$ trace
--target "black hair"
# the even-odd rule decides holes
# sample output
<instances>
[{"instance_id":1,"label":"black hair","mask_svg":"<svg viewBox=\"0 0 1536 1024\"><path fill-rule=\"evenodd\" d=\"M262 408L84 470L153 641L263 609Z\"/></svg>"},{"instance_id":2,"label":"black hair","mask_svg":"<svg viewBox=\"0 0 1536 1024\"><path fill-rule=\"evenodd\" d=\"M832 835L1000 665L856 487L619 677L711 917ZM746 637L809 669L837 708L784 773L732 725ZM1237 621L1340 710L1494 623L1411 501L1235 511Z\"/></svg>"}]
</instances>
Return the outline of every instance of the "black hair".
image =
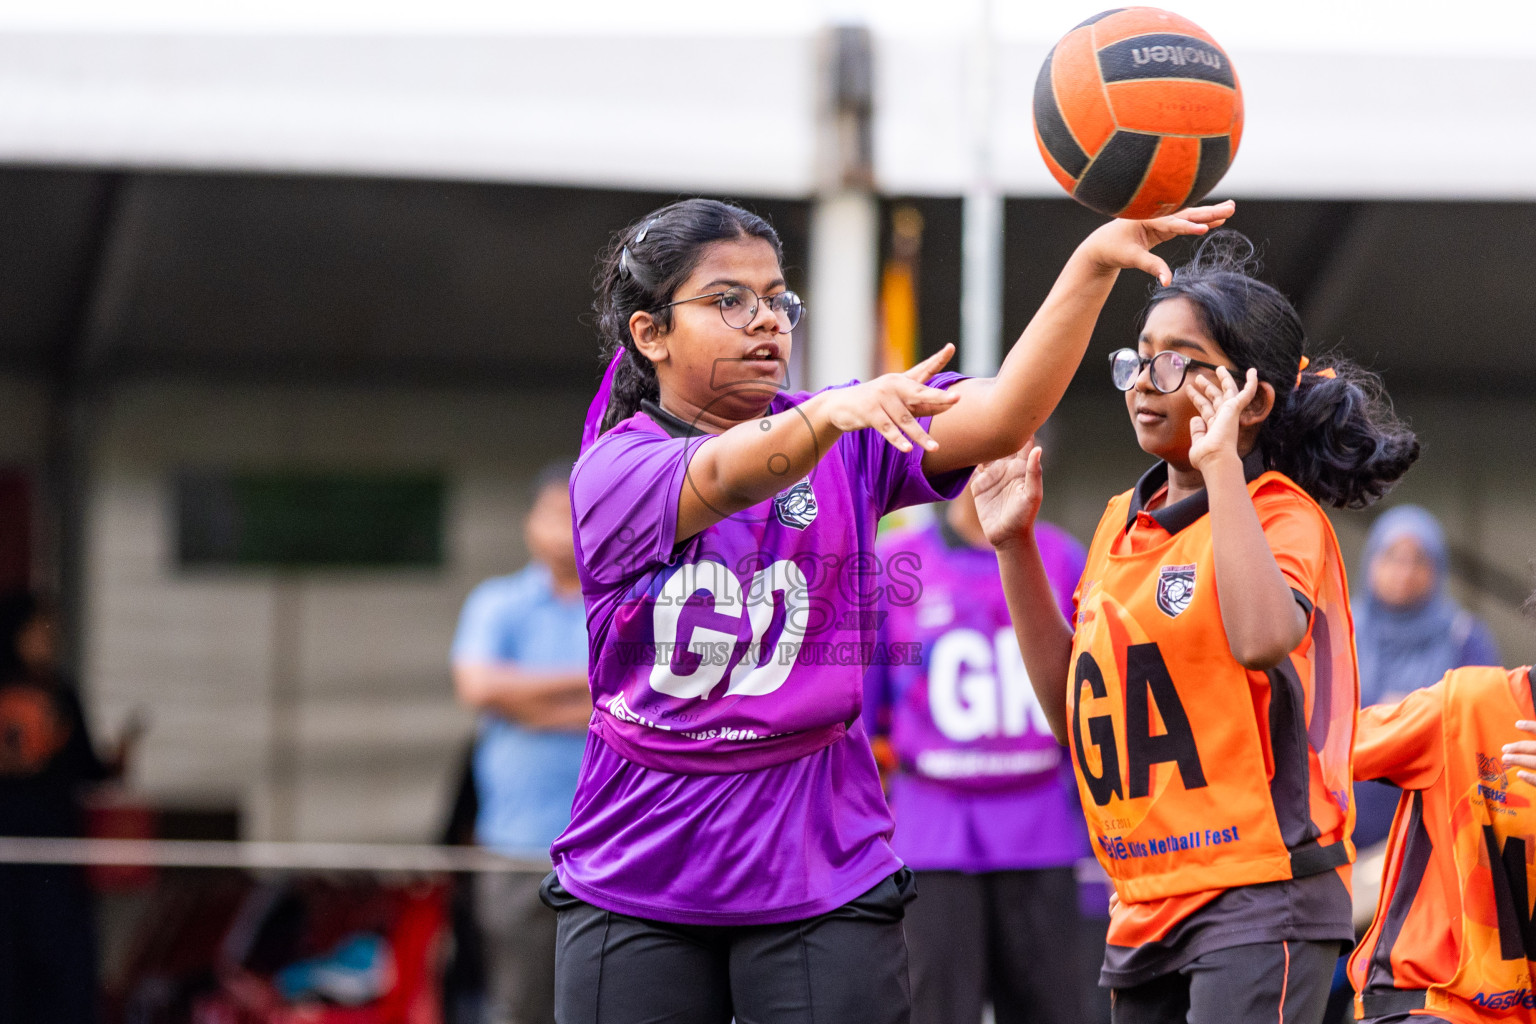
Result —
<instances>
[{"instance_id":1,"label":"black hair","mask_svg":"<svg viewBox=\"0 0 1536 1024\"><path fill-rule=\"evenodd\" d=\"M1364 508L1386 494L1416 460L1421 449L1413 431L1394 413L1379 376L1336 354L1312 356L1304 373L1300 368L1308 343L1299 315L1285 295L1255 277L1260 269L1253 244L1239 232L1224 230L1207 235L1188 262L1174 272L1170 285L1155 287L1142 317L1161 302L1180 297L1193 303L1209 335L1238 368L1256 368L1259 380L1274 387L1275 403L1256 440L1266 467L1285 474L1321 503L1340 508Z\"/></svg>"},{"instance_id":2,"label":"black hair","mask_svg":"<svg viewBox=\"0 0 1536 1024\"><path fill-rule=\"evenodd\" d=\"M717 241L758 238L768 242L782 262L782 247L776 231L765 219L735 205L717 200L694 198L672 203L653 212L616 234L599 259L594 306L605 365L620 348L625 352L614 377L609 403L599 431L605 431L637 412L643 400L659 401L659 387L653 364L638 351L629 328L630 317L636 312L650 310L663 332L670 327L672 309L660 309L696 268L707 246Z\"/></svg>"}]
</instances>

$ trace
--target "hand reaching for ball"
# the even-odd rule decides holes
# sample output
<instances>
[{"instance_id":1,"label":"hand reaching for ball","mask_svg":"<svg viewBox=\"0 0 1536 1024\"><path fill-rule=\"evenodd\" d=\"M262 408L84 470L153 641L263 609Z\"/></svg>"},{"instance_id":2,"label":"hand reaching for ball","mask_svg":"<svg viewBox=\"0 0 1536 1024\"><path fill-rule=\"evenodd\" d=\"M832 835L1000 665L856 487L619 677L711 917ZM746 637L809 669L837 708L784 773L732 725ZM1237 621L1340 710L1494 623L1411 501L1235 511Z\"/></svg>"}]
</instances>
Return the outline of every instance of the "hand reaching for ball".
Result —
<instances>
[{"instance_id":1,"label":"hand reaching for ball","mask_svg":"<svg viewBox=\"0 0 1536 1024\"><path fill-rule=\"evenodd\" d=\"M1189 208L1167 216L1146 220L1114 220L1100 227L1082 243L1097 265L1106 270L1139 269L1151 275L1164 285L1171 283L1172 274L1166 262L1150 250L1156 246L1180 235L1201 235L1221 226L1235 213L1235 203L1229 200L1218 204Z\"/></svg>"}]
</instances>

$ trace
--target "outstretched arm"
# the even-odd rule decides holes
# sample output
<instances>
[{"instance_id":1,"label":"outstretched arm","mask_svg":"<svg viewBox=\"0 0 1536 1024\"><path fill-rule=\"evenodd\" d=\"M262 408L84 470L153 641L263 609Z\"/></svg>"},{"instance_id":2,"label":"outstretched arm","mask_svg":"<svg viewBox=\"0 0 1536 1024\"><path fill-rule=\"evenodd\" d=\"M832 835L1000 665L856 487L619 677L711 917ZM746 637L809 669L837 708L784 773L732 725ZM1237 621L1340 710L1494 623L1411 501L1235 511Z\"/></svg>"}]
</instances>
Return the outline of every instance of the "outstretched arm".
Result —
<instances>
[{"instance_id":1,"label":"outstretched arm","mask_svg":"<svg viewBox=\"0 0 1536 1024\"><path fill-rule=\"evenodd\" d=\"M978 467L971 483L984 533L996 551L1002 583L1010 615L1032 687L1057 741L1065 745L1067 734L1066 698L1073 632L1061 612L1034 535L1035 521L1043 494L1040 449L1031 442L1022 452Z\"/></svg>"},{"instance_id":2,"label":"outstretched arm","mask_svg":"<svg viewBox=\"0 0 1536 1024\"><path fill-rule=\"evenodd\" d=\"M1188 209L1167 217L1144 221L1114 220L1095 230L1073 253L1048 296L1008 354L995 378L961 381L950 390L962 399L941 420L935 420L930 431L938 445L923 457L923 470L931 476L1002 458L1020 449L1056 406L1079 365L1100 312L1122 268L1141 269L1166 284L1172 276L1166 263L1149 250L1179 235L1202 234L1223 224L1236 208L1231 201L1215 205Z\"/></svg>"},{"instance_id":3,"label":"outstretched arm","mask_svg":"<svg viewBox=\"0 0 1536 1024\"><path fill-rule=\"evenodd\" d=\"M953 391L928 387L925 382L942 369L954 352L953 346L946 347L903 373L886 374L865 383L820 392L796 408L734 426L710 442L699 444L691 457L678 504L676 542L684 541L716 522L774 496L790 484L805 476L843 433L866 428L875 429L900 451L912 452L914 442L931 451L936 443L918 422L918 417L935 416L953 407L960 399Z\"/></svg>"}]
</instances>

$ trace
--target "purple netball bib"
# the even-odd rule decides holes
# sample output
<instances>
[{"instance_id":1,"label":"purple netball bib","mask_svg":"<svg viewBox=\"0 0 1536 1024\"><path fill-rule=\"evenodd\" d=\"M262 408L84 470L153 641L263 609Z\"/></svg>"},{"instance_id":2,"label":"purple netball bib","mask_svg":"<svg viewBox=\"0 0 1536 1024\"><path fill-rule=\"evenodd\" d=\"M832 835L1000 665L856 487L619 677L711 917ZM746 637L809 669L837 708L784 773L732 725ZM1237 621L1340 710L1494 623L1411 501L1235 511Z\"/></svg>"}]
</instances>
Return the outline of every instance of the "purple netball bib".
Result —
<instances>
[{"instance_id":1,"label":"purple netball bib","mask_svg":"<svg viewBox=\"0 0 1536 1024\"><path fill-rule=\"evenodd\" d=\"M783 763L836 742L861 712L863 668L875 657L881 573L872 548L877 517L898 507L952 496L965 484L965 472L930 482L921 471L921 449L902 454L872 430L842 434L805 480L790 480L776 497L717 523L680 545L674 545L677 503L692 454L712 436L681 436L642 411L602 436L577 462L571 485L578 558L588 613L595 733L623 757L646 767L692 774L743 772ZM776 396L771 411L785 411L810 396ZM942 388L961 378L946 373L932 383Z\"/></svg>"},{"instance_id":2,"label":"purple netball bib","mask_svg":"<svg viewBox=\"0 0 1536 1024\"><path fill-rule=\"evenodd\" d=\"M876 548L882 563L897 570L914 566L921 585L913 591L888 590L881 636L917 642L922 652L919 659L894 659L871 667L872 703L886 706L891 742L906 771L953 788L986 791L1016 788L1034 778L1054 779L1062 757L1025 670L999 578L996 557L990 549L975 549L937 525L891 535ZM1036 536L1054 589L1066 612L1082 561L1081 549L1068 535L1041 523Z\"/></svg>"}]
</instances>

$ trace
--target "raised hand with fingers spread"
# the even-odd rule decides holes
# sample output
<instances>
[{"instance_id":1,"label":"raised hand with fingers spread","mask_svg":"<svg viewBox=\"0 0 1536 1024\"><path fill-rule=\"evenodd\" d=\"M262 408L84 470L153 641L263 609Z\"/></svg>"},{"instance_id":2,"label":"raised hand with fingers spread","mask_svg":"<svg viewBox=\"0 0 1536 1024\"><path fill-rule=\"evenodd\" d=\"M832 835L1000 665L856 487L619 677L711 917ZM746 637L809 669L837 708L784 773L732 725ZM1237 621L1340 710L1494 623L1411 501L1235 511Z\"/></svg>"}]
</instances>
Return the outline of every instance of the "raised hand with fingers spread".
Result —
<instances>
[{"instance_id":1,"label":"raised hand with fingers spread","mask_svg":"<svg viewBox=\"0 0 1536 1024\"><path fill-rule=\"evenodd\" d=\"M915 441L929 452L939 445L918 422L917 417L935 416L951 408L961 398L955 392L925 386L927 382L949 362L955 351L953 344L946 344L944 348L901 373L888 373L866 382L824 393L823 410L828 422L840 432L872 427L900 451L911 452Z\"/></svg>"},{"instance_id":2,"label":"raised hand with fingers spread","mask_svg":"<svg viewBox=\"0 0 1536 1024\"><path fill-rule=\"evenodd\" d=\"M1019 452L977 467L970 484L983 532L996 551L1007 605L1032 689L1055 738L1066 743L1066 696L1063 684L1072 642L1072 627L1064 620L1036 539L1035 525L1043 495L1043 451L1031 438Z\"/></svg>"},{"instance_id":3,"label":"raised hand with fingers spread","mask_svg":"<svg viewBox=\"0 0 1536 1024\"><path fill-rule=\"evenodd\" d=\"M1172 272L1165 261L1150 250L1179 236L1204 234L1222 226L1235 213L1235 203L1229 200L1221 203L1184 209L1167 216L1143 221L1116 219L1100 227L1084 245L1091 245L1095 260L1106 269L1139 269L1149 274L1164 286L1171 282Z\"/></svg>"},{"instance_id":4,"label":"raised hand with fingers spread","mask_svg":"<svg viewBox=\"0 0 1536 1024\"><path fill-rule=\"evenodd\" d=\"M1180 236L1201 235L1220 227L1236 210L1231 201L1186 209L1168 216L1146 221L1113 220L1100 226L1077 247L1047 297L1006 356L995 378L961 380L948 388L962 399L945 415L935 420L929 431L938 445L924 456L924 470L940 474L1006 456L1018 451L1046 418L1077 369L1104 304L1121 270L1143 270L1165 285L1172 277L1167 263L1151 250L1160 244Z\"/></svg>"},{"instance_id":5,"label":"raised hand with fingers spread","mask_svg":"<svg viewBox=\"0 0 1536 1024\"><path fill-rule=\"evenodd\" d=\"M1224 365L1215 370L1217 381L1204 376L1192 376L1184 386L1198 413L1190 421L1190 445L1188 457L1191 466L1199 471L1210 459L1225 455L1240 460L1239 444L1242 415L1250 406L1258 393L1258 375L1255 369L1247 369L1243 387L1238 389L1231 372Z\"/></svg>"},{"instance_id":6,"label":"raised hand with fingers spread","mask_svg":"<svg viewBox=\"0 0 1536 1024\"><path fill-rule=\"evenodd\" d=\"M1035 521L1043 495L1042 452L1032 439L1016 454L977 466L970 485L985 537L995 548L1002 548L1026 539Z\"/></svg>"}]
</instances>

